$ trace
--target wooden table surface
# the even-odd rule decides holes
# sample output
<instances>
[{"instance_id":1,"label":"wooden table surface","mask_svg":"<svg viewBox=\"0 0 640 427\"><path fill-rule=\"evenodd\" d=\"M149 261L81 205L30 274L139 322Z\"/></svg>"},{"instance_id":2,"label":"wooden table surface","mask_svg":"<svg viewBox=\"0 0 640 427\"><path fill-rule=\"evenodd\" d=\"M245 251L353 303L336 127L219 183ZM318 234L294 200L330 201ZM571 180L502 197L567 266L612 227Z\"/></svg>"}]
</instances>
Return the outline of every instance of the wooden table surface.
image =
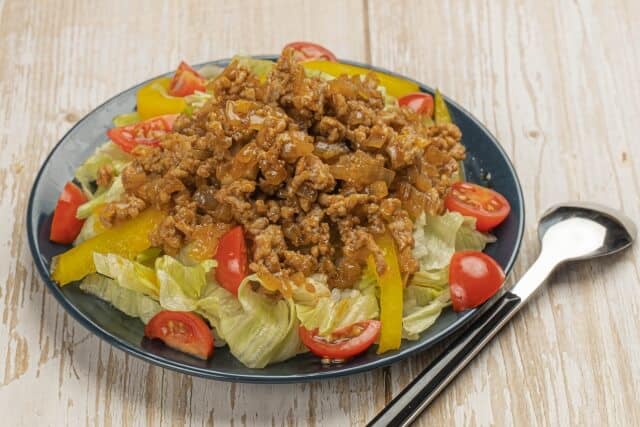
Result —
<instances>
[{"instance_id":1,"label":"wooden table surface","mask_svg":"<svg viewBox=\"0 0 640 427\"><path fill-rule=\"evenodd\" d=\"M52 147L78 119L111 96L149 77L173 69L181 59L196 63L240 53L277 53L286 42L297 39L312 40L329 47L339 56L390 68L442 89L482 120L503 144L518 170L526 197L527 227L523 247L511 280L521 275L538 252L534 221L550 204L571 199L597 201L622 209L631 217L640 220L640 143L640 2L636 0L424 1L359 0L215 1L38 1L0 0L0 205L4 214L0 226L0 424L6 426L89 425L93 426L164 425L298 425L335 426L364 424L434 356L437 349L384 369L340 379L301 385L245 385L210 381L182 375L144 363L102 342L69 317L50 295L35 272L25 236L25 208L34 175ZM632 250L601 262L584 263L561 269L550 280L551 286L538 295L420 418L419 426L459 425L640 426L640 246Z\"/></svg>"}]
</instances>

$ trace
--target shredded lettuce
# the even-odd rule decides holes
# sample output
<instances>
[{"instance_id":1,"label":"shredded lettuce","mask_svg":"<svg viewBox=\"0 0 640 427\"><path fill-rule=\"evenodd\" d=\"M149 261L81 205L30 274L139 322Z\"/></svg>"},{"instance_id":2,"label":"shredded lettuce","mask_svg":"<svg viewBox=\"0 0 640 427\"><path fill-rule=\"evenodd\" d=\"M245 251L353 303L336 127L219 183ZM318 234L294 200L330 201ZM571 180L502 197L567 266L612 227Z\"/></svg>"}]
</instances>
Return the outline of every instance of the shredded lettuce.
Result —
<instances>
[{"instance_id":1,"label":"shredded lettuce","mask_svg":"<svg viewBox=\"0 0 640 427\"><path fill-rule=\"evenodd\" d=\"M96 208L103 204L119 200L124 193L125 192L120 175L114 179L112 184L107 191L79 206L76 215L78 219L85 219L92 215Z\"/></svg>"},{"instance_id":2,"label":"shredded lettuce","mask_svg":"<svg viewBox=\"0 0 640 427\"><path fill-rule=\"evenodd\" d=\"M84 279L80 285L80 289L110 303L119 310L132 317L140 318L145 324L162 309L158 303L153 299L138 292L120 286L118 282L107 277L97 274L91 274Z\"/></svg>"},{"instance_id":3,"label":"shredded lettuce","mask_svg":"<svg viewBox=\"0 0 640 427\"><path fill-rule=\"evenodd\" d=\"M151 268L139 263L115 254L107 254L93 253L93 259L97 272L114 280L122 287L150 296L156 299L160 296L160 291L155 271Z\"/></svg>"},{"instance_id":4,"label":"shredded lettuce","mask_svg":"<svg viewBox=\"0 0 640 427\"><path fill-rule=\"evenodd\" d=\"M88 158L81 166L76 169L75 176L76 180L80 183L83 189L90 197L95 193L91 190L91 183L96 180L98 171L102 166L111 165L116 175L119 175L126 165L132 160L132 156L121 149L113 142L109 141L97 148L93 155Z\"/></svg>"},{"instance_id":5,"label":"shredded lettuce","mask_svg":"<svg viewBox=\"0 0 640 427\"><path fill-rule=\"evenodd\" d=\"M213 260L208 260L194 266L185 266L171 256L165 255L156 259L155 266L155 271L159 286L159 295L160 305L165 309L175 311L195 311L198 307L198 301L202 297L204 289L207 283L207 274L217 263Z\"/></svg>"}]
</instances>

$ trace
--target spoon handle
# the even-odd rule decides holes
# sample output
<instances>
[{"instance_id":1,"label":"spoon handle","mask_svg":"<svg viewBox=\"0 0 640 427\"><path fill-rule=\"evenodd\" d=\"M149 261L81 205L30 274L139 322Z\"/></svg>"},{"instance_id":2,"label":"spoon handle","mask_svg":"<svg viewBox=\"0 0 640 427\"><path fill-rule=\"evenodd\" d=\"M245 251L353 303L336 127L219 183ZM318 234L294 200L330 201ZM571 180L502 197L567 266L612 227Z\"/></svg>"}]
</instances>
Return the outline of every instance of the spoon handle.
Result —
<instances>
[{"instance_id":1,"label":"spoon handle","mask_svg":"<svg viewBox=\"0 0 640 427\"><path fill-rule=\"evenodd\" d=\"M545 280L558 263L553 257L544 252L514 287L499 298L466 329L425 369L388 404L367 426L371 427L392 426L409 426L417 417L454 378L484 347L499 331L523 305L534 292L543 284Z\"/></svg>"},{"instance_id":2,"label":"spoon handle","mask_svg":"<svg viewBox=\"0 0 640 427\"><path fill-rule=\"evenodd\" d=\"M500 298L452 343L369 423L368 427L389 426L408 426L475 356L512 316L520 305L521 299L509 291Z\"/></svg>"}]
</instances>

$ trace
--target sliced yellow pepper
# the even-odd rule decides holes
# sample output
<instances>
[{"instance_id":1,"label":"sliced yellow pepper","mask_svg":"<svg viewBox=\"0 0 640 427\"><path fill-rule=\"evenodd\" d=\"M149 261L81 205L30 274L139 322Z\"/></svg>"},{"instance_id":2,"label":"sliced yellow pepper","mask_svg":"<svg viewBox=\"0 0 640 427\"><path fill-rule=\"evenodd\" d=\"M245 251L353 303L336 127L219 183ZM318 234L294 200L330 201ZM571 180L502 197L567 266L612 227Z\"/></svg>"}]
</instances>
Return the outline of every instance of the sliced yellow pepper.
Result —
<instances>
[{"instance_id":1,"label":"sliced yellow pepper","mask_svg":"<svg viewBox=\"0 0 640 427\"><path fill-rule=\"evenodd\" d=\"M435 92L434 103L434 115L436 124L448 123L452 122L451 118L446 102L438 89L437 88Z\"/></svg>"},{"instance_id":2,"label":"sliced yellow pepper","mask_svg":"<svg viewBox=\"0 0 640 427\"><path fill-rule=\"evenodd\" d=\"M376 75L380 82L380 84L386 88L387 94L398 98L403 96L420 90L418 85L410 81L390 75L360 67L352 65L329 61L309 61L301 63L306 70L316 70L336 77L343 74L352 75L360 75L372 72Z\"/></svg>"},{"instance_id":3,"label":"sliced yellow pepper","mask_svg":"<svg viewBox=\"0 0 640 427\"><path fill-rule=\"evenodd\" d=\"M371 255L368 260L368 268L375 273L380 290L380 313L381 329L377 353L381 354L387 351L398 349L401 343L402 333L403 299L403 284L398 262L394 239L387 231L383 235L376 240L377 244L384 251L384 258L387 265L386 271L380 276L377 271L373 257Z\"/></svg>"},{"instance_id":4,"label":"sliced yellow pepper","mask_svg":"<svg viewBox=\"0 0 640 427\"><path fill-rule=\"evenodd\" d=\"M169 114L177 114L181 113L186 109L187 104L183 97L175 97L168 95L168 90L172 78L164 77L152 81L147 85L141 88L137 93L137 112L141 119L145 120L152 117Z\"/></svg>"},{"instance_id":5,"label":"sliced yellow pepper","mask_svg":"<svg viewBox=\"0 0 640 427\"><path fill-rule=\"evenodd\" d=\"M131 259L151 246L148 235L164 219L164 214L154 209L148 209L135 218L109 229L94 237L83 242L59 256L54 257L52 264L52 279L62 286L74 281L79 280L96 271L93 259L93 253L116 254Z\"/></svg>"}]
</instances>

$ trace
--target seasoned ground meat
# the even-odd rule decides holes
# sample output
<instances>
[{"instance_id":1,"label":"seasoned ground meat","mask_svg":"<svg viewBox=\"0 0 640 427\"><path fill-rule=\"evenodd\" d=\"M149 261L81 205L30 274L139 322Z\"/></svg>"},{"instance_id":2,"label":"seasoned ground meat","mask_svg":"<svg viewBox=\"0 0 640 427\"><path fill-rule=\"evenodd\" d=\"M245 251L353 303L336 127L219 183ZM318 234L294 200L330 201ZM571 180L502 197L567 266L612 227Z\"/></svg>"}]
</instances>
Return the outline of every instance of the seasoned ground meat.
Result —
<instances>
[{"instance_id":1,"label":"seasoned ground meat","mask_svg":"<svg viewBox=\"0 0 640 427\"><path fill-rule=\"evenodd\" d=\"M111 164L105 164L98 169L97 173L96 184L100 187L109 187L111 184L114 177L114 170Z\"/></svg>"},{"instance_id":2,"label":"seasoned ground meat","mask_svg":"<svg viewBox=\"0 0 640 427\"><path fill-rule=\"evenodd\" d=\"M351 287L358 281L371 256L379 273L387 268L377 237L388 231L395 241L401 270L406 275L415 272L419 266L413 256L413 220L423 213L437 214L443 211L443 200L458 172L458 161L465 157L459 129L453 124L427 125L417 113L405 107L386 106L376 76L342 76L329 81L307 75L286 49L266 80L262 80L235 61L207 86L215 94L204 106L176 120L173 132L165 136L158 147L142 146L133 151L135 159L122 173L121 177L126 193L122 200L107 205L100 216L107 226L137 215L150 205L166 211L167 217L150 236L152 243L173 255L189 244L202 248L204 240L215 241L206 230L242 225L248 240L250 269L261 274L269 274L294 280L316 273L326 274L332 287ZM111 170L100 170L100 186L112 179Z\"/></svg>"}]
</instances>

